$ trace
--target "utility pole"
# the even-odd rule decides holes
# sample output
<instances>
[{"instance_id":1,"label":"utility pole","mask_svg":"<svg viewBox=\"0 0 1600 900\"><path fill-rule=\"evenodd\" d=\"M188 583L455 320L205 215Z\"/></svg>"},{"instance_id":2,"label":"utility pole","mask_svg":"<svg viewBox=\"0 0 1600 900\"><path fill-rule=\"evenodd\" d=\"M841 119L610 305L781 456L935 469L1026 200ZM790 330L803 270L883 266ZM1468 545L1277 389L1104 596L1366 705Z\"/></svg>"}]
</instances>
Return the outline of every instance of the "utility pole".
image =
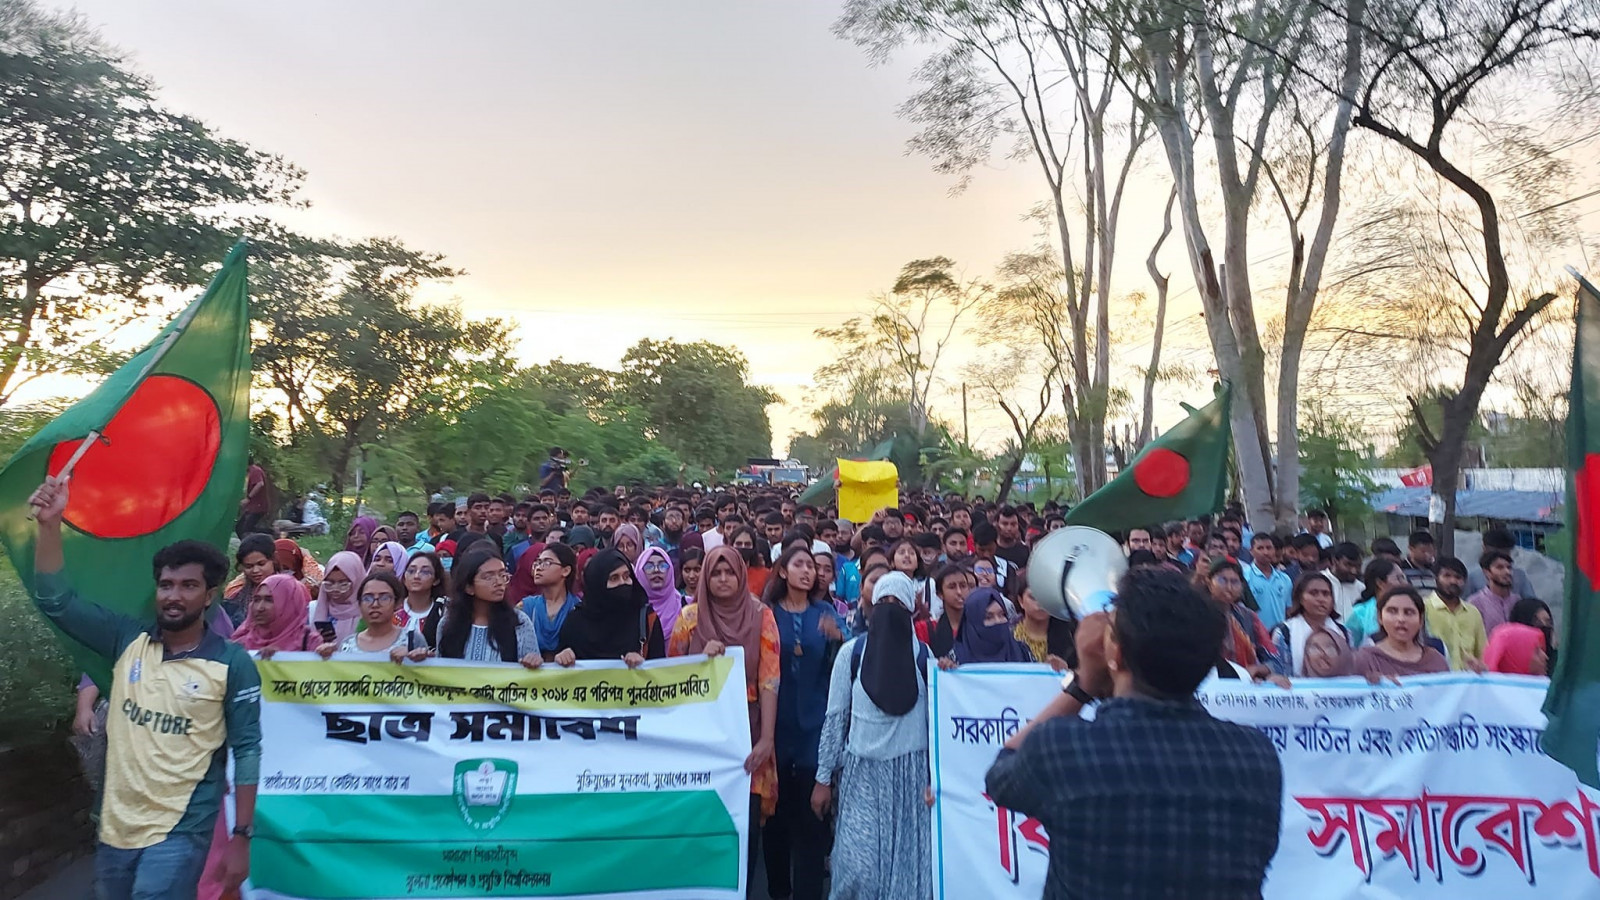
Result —
<instances>
[{"instance_id":1,"label":"utility pole","mask_svg":"<svg viewBox=\"0 0 1600 900\"><path fill-rule=\"evenodd\" d=\"M964 381L962 384L962 407L963 429L963 445L970 448L970 438L968 422L967 395L967 385Z\"/></svg>"}]
</instances>

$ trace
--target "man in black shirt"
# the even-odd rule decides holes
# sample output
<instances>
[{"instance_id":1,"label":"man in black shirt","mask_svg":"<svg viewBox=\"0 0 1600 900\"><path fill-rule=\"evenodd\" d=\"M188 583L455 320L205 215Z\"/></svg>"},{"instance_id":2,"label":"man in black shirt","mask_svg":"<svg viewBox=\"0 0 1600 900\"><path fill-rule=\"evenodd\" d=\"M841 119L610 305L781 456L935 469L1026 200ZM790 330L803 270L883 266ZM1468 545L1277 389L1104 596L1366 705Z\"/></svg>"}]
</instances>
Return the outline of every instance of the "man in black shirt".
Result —
<instances>
[{"instance_id":1,"label":"man in black shirt","mask_svg":"<svg viewBox=\"0 0 1600 900\"><path fill-rule=\"evenodd\" d=\"M1020 513L1015 507L1004 506L998 511L995 522L998 537L996 555L1006 560L1018 569L1026 568L1030 554L1029 547L1022 539Z\"/></svg>"},{"instance_id":2,"label":"man in black shirt","mask_svg":"<svg viewBox=\"0 0 1600 900\"><path fill-rule=\"evenodd\" d=\"M1266 869L1276 851L1280 829L1282 770L1271 740L1257 730L1213 718L1192 696L1219 656L1225 628L1223 613L1196 593L1180 574L1156 569L1134 569L1125 578L1111 611L1086 617L1075 636L1080 662L1059 696L1008 741L986 777L987 792L995 803L1040 820L1050 837L1049 867L1043 898L1185 898L1189 900L1259 900ZM1083 703L1105 696L1092 723L1077 717Z\"/></svg>"}]
</instances>

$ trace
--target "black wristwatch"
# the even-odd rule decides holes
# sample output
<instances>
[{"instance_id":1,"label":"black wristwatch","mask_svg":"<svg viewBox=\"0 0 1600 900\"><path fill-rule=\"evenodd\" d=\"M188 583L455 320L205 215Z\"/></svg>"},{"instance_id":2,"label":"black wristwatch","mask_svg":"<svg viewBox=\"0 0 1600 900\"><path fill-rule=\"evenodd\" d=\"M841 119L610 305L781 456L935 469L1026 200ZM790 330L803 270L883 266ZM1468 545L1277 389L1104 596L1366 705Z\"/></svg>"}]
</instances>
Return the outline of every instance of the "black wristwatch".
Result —
<instances>
[{"instance_id":1,"label":"black wristwatch","mask_svg":"<svg viewBox=\"0 0 1600 900\"><path fill-rule=\"evenodd\" d=\"M231 835L242 837L249 839L253 838L254 832L253 826L248 825L234 827Z\"/></svg>"},{"instance_id":2,"label":"black wristwatch","mask_svg":"<svg viewBox=\"0 0 1600 900\"><path fill-rule=\"evenodd\" d=\"M1085 706L1090 706L1097 700L1077 683L1077 678L1075 672L1069 672L1062 680L1062 692L1078 701Z\"/></svg>"}]
</instances>

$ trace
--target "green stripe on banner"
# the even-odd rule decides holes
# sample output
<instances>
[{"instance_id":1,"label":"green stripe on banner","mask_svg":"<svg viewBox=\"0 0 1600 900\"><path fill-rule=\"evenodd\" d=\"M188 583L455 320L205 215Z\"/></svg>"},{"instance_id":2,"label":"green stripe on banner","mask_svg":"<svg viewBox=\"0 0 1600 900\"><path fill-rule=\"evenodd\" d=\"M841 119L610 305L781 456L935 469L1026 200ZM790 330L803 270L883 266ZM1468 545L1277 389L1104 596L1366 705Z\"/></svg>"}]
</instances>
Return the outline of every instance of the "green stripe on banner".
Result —
<instances>
[{"instance_id":1,"label":"green stripe on banner","mask_svg":"<svg viewBox=\"0 0 1600 900\"><path fill-rule=\"evenodd\" d=\"M258 831L252 847L252 882L259 888L310 900L383 897L554 896L673 889L737 889L741 848L735 825L719 795L713 791L666 792L519 795L495 827L480 831L469 825L451 795L262 795L258 805Z\"/></svg>"}]
</instances>

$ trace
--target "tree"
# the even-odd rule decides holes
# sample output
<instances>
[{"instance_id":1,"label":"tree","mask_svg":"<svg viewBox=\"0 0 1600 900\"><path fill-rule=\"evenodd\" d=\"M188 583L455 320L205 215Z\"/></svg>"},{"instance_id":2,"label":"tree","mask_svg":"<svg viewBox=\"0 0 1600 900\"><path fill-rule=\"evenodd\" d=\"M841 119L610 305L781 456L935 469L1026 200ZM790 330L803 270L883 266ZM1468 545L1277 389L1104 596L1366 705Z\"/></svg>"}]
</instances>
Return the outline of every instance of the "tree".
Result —
<instances>
[{"instance_id":1,"label":"tree","mask_svg":"<svg viewBox=\"0 0 1600 900\"><path fill-rule=\"evenodd\" d=\"M496 368L509 349L507 326L498 320L467 320L454 304L416 304L413 294L423 282L456 276L438 255L413 251L390 239L374 239L355 244L315 241L282 234L263 249L262 279L251 309L257 325L253 351L257 367L286 399L290 437L317 449L334 491L342 491L351 466L363 447L379 441L416 413L461 404L485 367Z\"/></svg>"},{"instance_id":2,"label":"tree","mask_svg":"<svg viewBox=\"0 0 1600 900\"><path fill-rule=\"evenodd\" d=\"M1331 412L1319 401L1309 400L1303 404L1299 421L1301 433L1299 447L1302 476L1300 481L1301 501L1307 508L1322 508L1334 523L1369 510L1369 499L1380 489L1370 476L1372 465L1368 451L1362 442L1360 428L1348 418Z\"/></svg>"},{"instance_id":3,"label":"tree","mask_svg":"<svg viewBox=\"0 0 1600 900\"><path fill-rule=\"evenodd\" d=\"M1055 297L1034 312L1048 311L1053 317L1036 323L1041 338L1059 349L1051 355L1062 365L1058 392L1072 430L1080 489L1098 488L1105 480L1105 427L1110 379L1112 273L1124 187L1150 131L1150 118L1127 94L1115 72L1128 64L1122 44L1109 38L1085 3L1042 0L989 0L985 2L949 2L945 0L850 0L834 29L881 59L909 40L934 45L934 55L918 70L919 91L903 106L903 115L922 127L910 147L934 159L936 171L959 176L957 190L965 187L974 168L990 158L996 140L1008 139L1012 155L1036 162L1047 195L1042 216L1053 228L1053 266L1062 274L1048 291Z\"/></svg>"},{"instance_id":4,"label":"tree","mask_svg":"<svg viewBox=\"0 0 1600 900\"><path fill-rule=\"evenodd\" d=\"M1360 0L1352 0L1352 15L1342 22L1315 2L1191 4L1168 0L1106 5L1105 32L1128 45L1124 58L1137 63L1117 70L1154 123L1176 187L1180 226L1220 375L1236 386L1231 412L1235 459L1248 514L1257 529L1294 524L1298 462L1296 439L1299 361L1305 327L1312 315L1339 207L1345 147L1351 119L1350 97L1363 71ZM1277 398L1278 445L1276 485L1270 460L1266 374L1268 357L1256 311L1249 251L1252 208L1259 198L1285 110L1299 119L1312 143L1300 165L1306 191L1277 190L1288 224L1291 247ZM1333 82L1350 87L1321 111L1304 101L1325 83L1305 76L1308 66L1320 59L1338 60ZM1201 207L1210 201L1222 211L1220 260ZM1309 241L1301 232L1300 219L1314 208L1318 211Z\"/></svg>"},{"instance_id":5,"label":"tree","mask_svg":"<svg viewBox=\"0 0 1600 900\"><path fill-rule=\"evenodd\" d=\"M747 383L748 363L742 354L705 341L690 343L644 339L627 351L622 358L622 370L617 377L618 391L626 403L643 411L656 438L686 463L730 472L752 457L770 457L773 437L765 407L781 399L770 390Z\"/></svg>"},{"instance_id":6,"label":"tree","mask_svg":"<svg viewBox=\"0 0 1600 900\"><path fill-rule=\"evenodd\" d=\"M955 263L945 256L910 261L903 267L890 292L874 297L870 314L852 318L839 327L817 329L817 335L834 343L839 351L837 361L817 369L816 381L839 396L854 396L864 383L890 379L891 390L904 400L911 428L920 439L928 427L930 398L936 385L940 361L962 318L979 306L990 293L988 286L978 282L965 282L953 271ZM881 396L885 388L873 387L868 392Z\"/></svg>"},{"instance_id":7,"label":"tree","mask_svg":"<svg viewBox=\"0 0 1600 900\"><path fill-rule=\"evenodd\" d=\"M303 173L281 159L218 136L200 121L165 109L155 101L153 84L133 71L122 56L101 42L79 16L44 13L29 0L0 0L0 406L12 400L18 387L46 373L106 371L99 342L143 313L157 288L182 289L204 284L225 252L246 228L250 207L294 203Z\"/></svg>"},{"instance_id":8,"label":"tree","mask_svg":"<svg viewBox=\"0 0 1600 900\"><path fill-rule=\"evenodd\" d=\"M1448 331L1450 347L1464 356L1460 385L1435 394L1439 418L1437 429L1429 422L1424 398L1415 394L1407 400L1423 448L1433 467L1433 492L1443 513L1436 536L1443 554L1453 551L1455 509L1462 457L1485 391L1499 362L1558 295L1550 289L1516 287L1508 261L1519 219L1508 219L1501 206L1517 195L1511 186L1473 170L1469 135L1496 123L1496 86L1514 87L1514 76L1600 37L1600 10L1583 0L1409 0L1371 5L1372 66L1357 90L1346 94L1355 101L1354 125L1381 137L1411 157L1465 202L1460 210L1446 197L1422 216L1437 227L1412 235L1411 264L1427 273L1426 304L1442 314L1430 320ZM1362 0L1352 0L1346 15L1359 22ZM1547 149L1523 146L1530 157L1550 156ZM1525 216L1538 216L1553 210L1532 208Z\"/></svg>"}]
</instances>

